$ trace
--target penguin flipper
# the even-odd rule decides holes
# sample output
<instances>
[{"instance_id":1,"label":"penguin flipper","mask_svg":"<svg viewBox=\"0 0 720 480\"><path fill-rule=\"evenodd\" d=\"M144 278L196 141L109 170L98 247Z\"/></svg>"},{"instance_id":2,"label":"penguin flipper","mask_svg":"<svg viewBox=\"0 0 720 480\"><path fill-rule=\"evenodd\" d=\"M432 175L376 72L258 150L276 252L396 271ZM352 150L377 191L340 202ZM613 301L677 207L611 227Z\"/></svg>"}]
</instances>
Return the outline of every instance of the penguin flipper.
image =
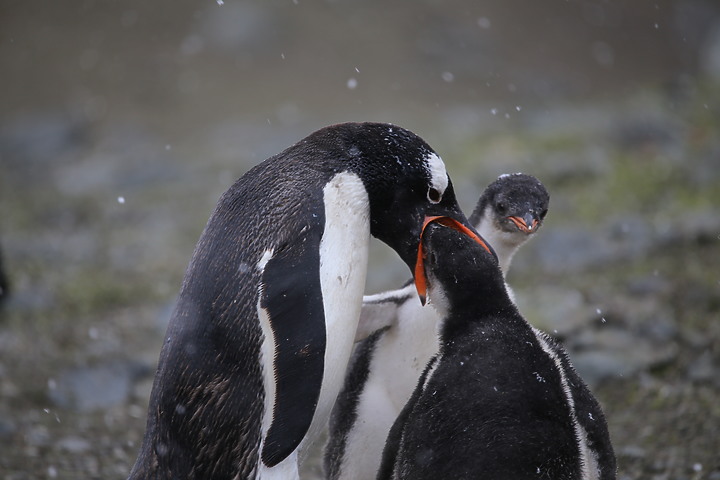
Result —
<instances>
[{"instance_id":1,"label":"penguin flipper","mask_svg":"<svg viewBox=\"0 0 720 480\"><path fill-rule=\"evenodd\" d=\"M354 340L356 343L364 340L369 337L375 332L392 325L396 322L397 316L398 304L391 302L385 302L381 303L363 303L361 311L356 335Z\"/></svg>"},{"instance_id":2,"label":"penguin flipper","mask_svg":"<svg viewBox=\"0 0 720 480\"><path fill-rule=\"evenodd\" d=\"M319 269L319 237L307 235L292 245L288 244L276 250L265 266L262 275L260 307L265 310L274 339L274 355L271 366L274 380L274 397L272 405L272 420L265 436L261 456L263 463L269 467L275 466L296 450L309 430L317 406L323 380L324 358L326 347L326 330Z\"/></svg>"},{"instance_id":3,"label":"penguin flipper","mask_svg":"<svg viewBox=\"0 0 720 480\"><path fill-rule=\"evenodd\" d=\"M398 319L398 311L403 304L409 300L417 299L417 293L413 282L411 278L402 288L395 290L372 295L367 295L363 297L363 302L355 338L354 342L360 342L378 330L391 326L397 323Z\"/></svg>"},{"instance_id":4,"label":"penguin flipper","mask_svg":"<svg viewBox=\"0 0 720 480\"><path fill-rule=\"evenodd\" d=\"M577 421L585 432L593 453L596 457L597 465L599 472L599 480L615 480L617 473L617 466L616 459L610 438L605 416L600 405L571 363L567 353L558 341L547 335L543 335L548 344L556 353L563 367L575 408Z\"/></svg>"},{"instance_id":5,"label":"penguin flipper","mask_svg":"<svg viewBox=\"0 0 720 480\"><path fill-rule=\"evenodd\" d=\"M599 403L570 363L566 353L562 350L560 357L563 364L576 410L577 421L586 433L591 448L596 458L600 476L598 480L615 480L617 473L617 466L616 459L610 438L605 416Z\"/></svg>"}]
</instances>

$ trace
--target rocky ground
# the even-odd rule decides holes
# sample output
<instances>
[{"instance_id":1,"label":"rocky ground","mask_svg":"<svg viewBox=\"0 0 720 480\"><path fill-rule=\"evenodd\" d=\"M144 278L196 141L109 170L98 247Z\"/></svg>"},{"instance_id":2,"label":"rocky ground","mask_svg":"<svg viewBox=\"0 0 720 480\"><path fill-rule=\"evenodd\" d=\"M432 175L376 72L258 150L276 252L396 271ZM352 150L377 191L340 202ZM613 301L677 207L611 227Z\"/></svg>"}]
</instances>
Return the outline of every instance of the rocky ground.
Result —
<instances>
[{"instance_id":1,"label":"rocky ground","mask_svg":"<svg viewBox=\"0 0 720 480\"><path fill-rule=\"evenodd\" d=\"M464 36L449 13L437 27L437 10L420 21L423 54L405 66L419 83L399 79L384 96L352 97L374 81L368 70L347 65L333 73L346 92L337 97L340 113L329 108L322 92L263 108L263 98L230 98L228 86L269 50L274 58L247 72L252 81L269 82L265 95L282 90L276 63L294 61L292 47L276 47L293 34L291 16L280 17L281 30L263 8L193 17L199 33L174 39L145 22L139 2L101 35L102 14L76 29L90 31L95 47L79 49L71 59L81 72L73 77L62 68L70 56L45 51L44 67L57 73L51 87L29 60L8 47L25 25L40 39L62 33L74 49L85 36L43 24L39 11L0 30L2 60L33 76L10 76L2 99L9 113L0 122L0 247L10 286L0 303L0 480L101 478L124 479L134 460L144 428L147 401L164 332L192 248L219 195L249 167L320 126L348 117L349 105L358 106L362 118L396 121L428 139L445 159L463 207L470 212L481 190L500 173L522 171L538 176L551 192L550 214L539 235L516 257L509 277L522 311L532 323L563 340L576 366L604 406L619 462L619 479L666 480L720 479L720 160L720 89L709 59L705 76L679 76L671 85L651 82L672 55L668 45L655 43L641 72L617 89L630 62L611 72L600 86L592 85L593 72L579 80L562 69L511 57L519 46L499 42L488 47L488 61L500 72L503 62L535 68L522 79L550 68L553 74L539 82L534 103L508 96L509 84L489 93L503 100L480 102L461 80L468 70L467 53L487 46L470 44L447 55L441 48ZM404 281L409 273L386 247L373 246L368 293L394 287ZM592 43L597 61L623 60L621 46ZM498 28L504 18L500 9L473 17L473 28ZM221 35L249 17L253 19L252 40ZM102 57L111 37L129 43L127 56ZM585 2L584 16L594 33L607 20ZM250 52L221 68L234 41ZM436 74L442 88L430 85L423 67L445 61ZM47 87L34 98L16 99L23 84ZM319 58L330 59L335 52L320 42L311 43ZM383 48L375 66L392 69L393 57ZM346 2L328 2L334 11L313 18L327 19L348 7ZM317 455L306 468L306 479L319 478ZM297 83L316 81L299 63ZM150 44L158 56L154 64L140 54ZM137 36L127 39L112 32L133 27ZM430 91L438 95L436 104L417 101ZM453 89L464 92L460 102L448 102ZM178 83L170 89L161 81L176 74ZM60 89L64 103L46 100ZM170 11L167 24L185 25ZM551 49L540 42L533 58ZM720 55L720 41L706 56ZM64 14L49 7L51 17Z\"/></svg>"}]
</instances>

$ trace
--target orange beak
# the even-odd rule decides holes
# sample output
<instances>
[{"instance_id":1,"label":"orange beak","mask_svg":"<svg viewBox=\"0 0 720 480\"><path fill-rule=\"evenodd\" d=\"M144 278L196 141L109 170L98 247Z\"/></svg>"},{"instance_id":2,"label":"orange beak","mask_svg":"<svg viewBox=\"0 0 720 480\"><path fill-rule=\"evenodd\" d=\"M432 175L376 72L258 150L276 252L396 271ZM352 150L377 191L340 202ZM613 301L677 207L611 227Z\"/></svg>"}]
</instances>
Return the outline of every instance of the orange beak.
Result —
<instances>
[{"instance_id":1,"label":"orange beak","mask_svg":"<svg viewBox=\"0 0 720 480\"><path fill-rule=\"evenodd\" d=\"M531 224L529 227L525 220L519 217L515 216L510 216L506 218L508 218L516 225L518 229L525 233L532 233L535 229L538 223L537 219L533 219Z\"/></svg>"},{"instance_id":2,"label":"orange beak","mask_svg":"<svg viewBox=\"0 0 720 480\"><path fill-rule=\"evenodd\" d=\"M426 216L424 220L421 232L416 263L414 271L414 275L415 285L422 305L424 306L426 302L427 284L427 279L424 265L425 253L423 247L422 239L426 226L433 222L436 222L469 236L482 246L483 246L488 253L492 254L492 251L481 237L453 218L445 216Z\"/></svg>"}]
</instances>

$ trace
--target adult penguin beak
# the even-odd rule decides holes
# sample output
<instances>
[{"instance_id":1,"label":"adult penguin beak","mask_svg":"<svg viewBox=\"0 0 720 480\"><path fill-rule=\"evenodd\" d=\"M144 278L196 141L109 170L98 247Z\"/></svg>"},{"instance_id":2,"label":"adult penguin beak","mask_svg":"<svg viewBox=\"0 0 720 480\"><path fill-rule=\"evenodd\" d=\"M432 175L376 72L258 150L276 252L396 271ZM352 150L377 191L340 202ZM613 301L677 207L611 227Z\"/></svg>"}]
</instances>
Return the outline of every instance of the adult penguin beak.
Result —
<instances>
[{"instance_id":1,"label":"adult penguin beak","mask_svg":"<svg viewBox=\"0 0 720 480\"><path fill-rule=\"evenodd\" d=\"M506 217L510 220L516 225L518 229L525 233L529 234L534 233L538 226L539 226L539 222L532 213L526 212L522 217L516 216L512 216Z\"/></svg>"},{"instance_id":2,"label":"adult penguin beak","mask_svg":"<svg viewBox=\"0 0 720 480\"><path fill-rule=\"evenodd\" d=\"M444 226L451 228L472 238L484 248L489 254L494 255L494 253L483 239L469 228L453 218L446 216L426 216L423 223L420 235L417 257L414 272L414 279L416 288L422 305L426 305L427 285L427 278L425 270L425 252L423 246L423 235L427 226L431 223L436 222Z\"/></svg>"}]
</instances>

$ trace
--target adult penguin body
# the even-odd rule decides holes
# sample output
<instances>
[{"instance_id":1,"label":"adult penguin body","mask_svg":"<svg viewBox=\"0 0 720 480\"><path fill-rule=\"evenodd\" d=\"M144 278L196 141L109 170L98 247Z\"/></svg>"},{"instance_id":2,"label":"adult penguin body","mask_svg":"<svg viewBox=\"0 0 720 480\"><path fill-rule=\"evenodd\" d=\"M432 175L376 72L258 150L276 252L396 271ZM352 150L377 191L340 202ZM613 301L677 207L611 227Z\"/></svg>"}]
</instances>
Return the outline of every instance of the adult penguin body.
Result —
<instances>
[{"instance_id":1,"label":"adult penguin body","mask_svg":"<svg viewBox=\"0 0 720 480\"><path fill-rule=\"evenodd\" d=\"M151 395L145 436L130 478L297 479L298 456L324 424L341 384L357 325L365 279L369 238L371 234L393 247L408 265L414 265L424 215L443 214L464 220L442 161L423 140L406 130L389 124L342 124L322 129L247 172L221 197L202 234L189 265L161 354Z\"/></svg>"},{"instance_id":2,"label":"adult penguin body","mask_svg":"<svg viewBox=\"0 0 720 480\"><path fill-rule=\"evenodd\" d=\"M491 478L495 480L518 480L544 478L560 480L615 479L615 460L603 413L597 402L572 368L563 350L530 326L522 317L508 295L496 257L491 251L446 227L431 223L423 237L429 293L442 317L440 352L429 363L412 396L392 427L385 449L378 479Z\"/></svg>"},{"instance_id":3,"label":"adult penguin body","mask_svg":"<svg viewBox=\"0 0 720 480\"><path fill-rule=\"evenodd\" d=\"M362 340L357 346L349 365L345 383L333 410L329 426L329 437L325 452L324 464L327 477L332 480L369 480L375 478L380 464L384 442L394 421L410 397L427 363L439 350L438 330L441 319L435 309L422 306L411 281L402 289L365 297L357 337ZM505 273L516 250L538 231L548 211L549 195L541 182L532 176L524 174L506 174L489 184L480 197L469 221L497 253Z\"/></svg>"}]
</instances>

